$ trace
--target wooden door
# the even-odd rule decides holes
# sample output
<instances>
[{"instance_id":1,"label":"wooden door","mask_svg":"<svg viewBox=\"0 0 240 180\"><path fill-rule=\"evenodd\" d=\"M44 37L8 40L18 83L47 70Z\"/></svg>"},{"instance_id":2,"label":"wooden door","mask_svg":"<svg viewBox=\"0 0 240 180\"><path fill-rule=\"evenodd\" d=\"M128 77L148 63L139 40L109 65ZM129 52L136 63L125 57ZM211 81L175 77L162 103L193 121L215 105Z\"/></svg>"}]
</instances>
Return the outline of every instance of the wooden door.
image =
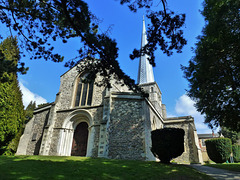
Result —
<instances>
[{"instance_id":1,"label":"wooden door","mask_svg":"<svg viewBox=\"0 0 240 180\"><path fill-rule=\"evenodd\" d=\"M86 122L82 122L78 124L74 132L73 140L72 145L71 155L74 156L86 156L87 150L88 134L88 124Z\"/></svg>"}]
</instances>

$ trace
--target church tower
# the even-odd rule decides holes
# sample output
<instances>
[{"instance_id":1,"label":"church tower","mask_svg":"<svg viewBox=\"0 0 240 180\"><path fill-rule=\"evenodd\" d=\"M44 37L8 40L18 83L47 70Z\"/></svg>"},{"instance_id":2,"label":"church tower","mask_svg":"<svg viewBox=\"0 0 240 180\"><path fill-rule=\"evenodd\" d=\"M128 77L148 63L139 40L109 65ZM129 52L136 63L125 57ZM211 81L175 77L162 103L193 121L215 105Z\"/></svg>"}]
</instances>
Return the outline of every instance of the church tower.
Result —
<instances>
[{"instance_id":1,"label":"church tower","mask_svg":"<svg viewBox=\"0 0 240 180\"><path fill-rule=\"evenodd\" d=\"M145 54L140 57L138 75L138 80L137 82L140 87L144 89L143 90L149 94L149 98L148 98L152 104L156 109L162 116L164 118L166 118L166 108L164 104L162 104L162 94L157 84L154 79L153 70L152 66L149 62L148 57L150 57L146 54ZM145 25L145 21L143 16L143 26L142 30L141 47L142 48L148 43L147 38L146 30Z\"/></svg>"},{"instance_id":2,"label":"church tower","mask_svg":"<svg viewBox=\"0 0 240 180\"><path fill-rule=\"evenodd\" d=\"M150 57L146 54L145 54L140 57L139 69L138 74L138 81L137 81L140 86L142 84L154 82L154 78L152 66L149 62L148 57ZM142 32L141 45L141 49L148 43L147 40L146 30L145 25L144 16L143 18L143 25Z\"/></svg>"}]
</instances>

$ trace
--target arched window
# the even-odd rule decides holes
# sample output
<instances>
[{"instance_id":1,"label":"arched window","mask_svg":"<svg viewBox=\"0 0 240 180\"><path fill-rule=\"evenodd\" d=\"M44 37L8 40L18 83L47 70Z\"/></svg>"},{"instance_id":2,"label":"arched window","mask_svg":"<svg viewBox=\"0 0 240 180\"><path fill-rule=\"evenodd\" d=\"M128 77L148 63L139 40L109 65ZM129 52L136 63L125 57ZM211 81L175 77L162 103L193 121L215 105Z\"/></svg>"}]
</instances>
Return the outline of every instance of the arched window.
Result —
<instances>
[{"instance_id":1,"label":"arched window","mask_svg":"<svg viewBox=\"0 0 240 180\"><path fill-rule=\"evenodd\" d=\"M75 97L75 105L74 105L75 107L80 106L90 106L92 102L93 88L94 82L88 83L84 83L82 82L82 78L86 77L86 73L84 76L78 78L77 83L76 89L77 87L77 89Z\"/></svg>"}]
</instances>

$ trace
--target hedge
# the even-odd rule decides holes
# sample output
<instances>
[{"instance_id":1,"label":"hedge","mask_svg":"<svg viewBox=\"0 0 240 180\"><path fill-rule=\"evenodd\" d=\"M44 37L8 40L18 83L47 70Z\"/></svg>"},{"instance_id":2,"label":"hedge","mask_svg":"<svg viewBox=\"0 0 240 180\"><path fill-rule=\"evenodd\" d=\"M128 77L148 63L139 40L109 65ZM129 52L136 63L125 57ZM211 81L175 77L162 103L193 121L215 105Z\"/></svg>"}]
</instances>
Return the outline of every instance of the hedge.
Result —
<instances>
[{"instance_id":1,"label":"hedge","mask_svg":"<svg viewBox=\"0 0 240 180\"><path fill-rule=\"evenodd\" d=\"M210 159L216 163L222 163L227 161L230 157L230 156L232 149L232 143L230 139L226 138L213 138L215 139L210 139L205 141L206 143L207 152Z\"/></svg>"},{"instance_id":2,"label":"hedge","mask_svg":"<svg viewBox=\"0 0 240 180\"><path fill-rule=\"evenodd\" d=\"M233 145L232 148L232 150L234 162L240 162L240 145Z\"/></svg>"},{"instance_id":3,"label":"hedge","mask_svg":"<svg viewBox=\"0 0 240 180\"><path fill-rule=\"evenodd\" d=\"M184 135L185 133L183 129L175 128L165 128L161 129L158 129L151 132L152 146L151 150L154 156L161 160L162 163L170 163L170 160L179 156L184 152Z\"/></svg>"}]
</instances>

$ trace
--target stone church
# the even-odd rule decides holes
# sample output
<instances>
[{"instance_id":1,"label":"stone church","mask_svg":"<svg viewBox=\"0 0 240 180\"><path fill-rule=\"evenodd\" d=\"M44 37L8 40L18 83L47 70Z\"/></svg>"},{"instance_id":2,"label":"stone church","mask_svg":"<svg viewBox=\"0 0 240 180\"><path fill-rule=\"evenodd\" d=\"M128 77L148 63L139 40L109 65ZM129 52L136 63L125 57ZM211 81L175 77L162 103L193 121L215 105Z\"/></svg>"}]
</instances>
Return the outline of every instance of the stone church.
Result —
<instances>
[{"instance_id":1,"label":"stone church","mask_svg":"<svg viewBox=\"0 0 240 180\"><path fill-rule=\"evenodd\" d=\"M84 83L81 81L82 77L87 76L85 72L79 73L76 66L65 73L61 76L61 82L59 91L56 96L56 101L42 108L35 109L33 118L29 121L21 138L19 144L16 155L40 155L63 156L76 156L101 157L115 159L157 160L151 152L151 131L157 129L167 127L175 127L184 129L185 133L184 153L174 161L185 163L193 162L197 163L202 162L201 152L198 143L198 139L193 117L190 116L167 118L165 105L162 102L162 94L157 83L155 82L152 67L144 54L140 59L138 77L138 85L144 89L149 95L148 99L144 97L139 93L135 93L129 90L127 86L123 86L116 84L112 84L112 88L101 87L97 86L93 83ZM142 48L147 42L145 23L143 19L142 44ZM102 76L97 76L96 81L100 80Z\"/></svg>"}]
</instances>

